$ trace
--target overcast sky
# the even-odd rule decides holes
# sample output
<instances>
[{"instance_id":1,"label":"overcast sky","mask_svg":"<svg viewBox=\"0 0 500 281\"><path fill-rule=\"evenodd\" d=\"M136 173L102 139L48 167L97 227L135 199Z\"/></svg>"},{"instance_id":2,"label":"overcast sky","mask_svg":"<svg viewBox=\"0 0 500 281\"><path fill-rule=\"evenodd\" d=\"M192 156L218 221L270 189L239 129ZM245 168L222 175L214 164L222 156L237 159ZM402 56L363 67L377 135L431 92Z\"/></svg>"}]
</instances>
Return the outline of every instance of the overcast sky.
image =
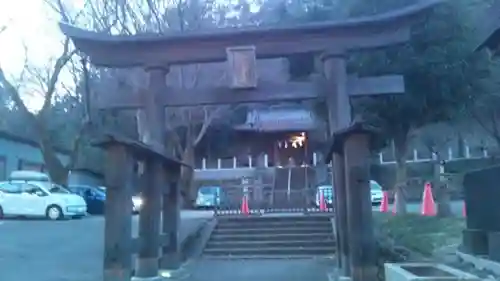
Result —
<instances>
[{"instance_id":1,"label":"overcast sky","mask_svg":"<svg viewBox=\"0 0 500 281\"><path fill-rule=\"evenodd\" d=\"M58 15L49 8L44 2L44 0L16 0L14 1L0 1L0 26L7 26L6 30L0 34L0 64L8 76L15 82L23 69L27 53L27 58L30 64L42 67L48 64L62 52L62 37L57 25L58 19ZM25 102L29 103L28 106L32 108L38 107L41 103L42 98L38 96L27 93L23 93ZM66 0L77 4L84 0ZM29 100L26 96L30 96Z\"/></svg>"}]
</instances>

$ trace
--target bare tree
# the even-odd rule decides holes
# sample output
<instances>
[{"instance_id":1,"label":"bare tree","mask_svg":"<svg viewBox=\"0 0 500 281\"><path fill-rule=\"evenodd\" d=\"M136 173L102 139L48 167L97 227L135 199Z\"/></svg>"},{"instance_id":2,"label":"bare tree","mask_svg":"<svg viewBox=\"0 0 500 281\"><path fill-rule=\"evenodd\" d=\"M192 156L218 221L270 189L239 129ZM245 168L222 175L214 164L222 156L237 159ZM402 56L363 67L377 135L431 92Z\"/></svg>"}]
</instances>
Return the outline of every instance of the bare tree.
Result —
<instances>
[{"instance_id":1,"label":"bare tree","mask_svg":"<svg viewBox=\"0 0 500 281\"><path fill-rule=\"evenodd\" d=\"M80 149L82 146L82 138L88 128L88 121L85 117L72 143L71 152L68 160L65 165L58 156L51 137L50 130L50 114L53 107L56 96L60 94L64 95L74 93L76 84L80 82L86 83L88 81L79 81L86 78L86 68L85 63L80 65L75 59L76 52L72 47L69 38L65 38L62 44L62 53L52 61L41 67L37 67L29 62L26 55L25 65L18 84L14 83L12 79L8 79L4 71L0 66L0 84L8 94L16 106L26 117L27 122L35 129L43 158L49 174L52 180L61 184L67 184L69 171L73 169L77 163ZM26 91L34 92L38 94L42 97L43 102L39 111L35 112L30 110L23 99L27 95ZM63 20L69 21L70 16L68 11L61 1L50 2L48 1ZM71 74L73 78L69 85L60 81L60 78L65 73Z\"/></svg>"},{"instance_id":2,"label":"bare tree","mask_svg":"<svg viewBox=\"0 0 500 281\"><path fill-rule=\"evenodd\" d=\"M38 69L32 66L28 63L25 64L25 73L31 77L32 81L38 83L39 87L38 89L43 96L43 103L39 112L33 112L29 110L22 98L23 93L20 91L24 88L16 86L6 77L3 69L0 66L0 83L8 93L15 104L26 116L27 121L35 128L43 157L49 173L51 177L56 183L67 184L68 173L74 166L78 160L78 149L81 144L81 135L76 136L71 154L67 165L64 165L57 155L56 150L53 146L48 127L49 119L49 115L57 89L60 75L64 71L66 66L74 56L75 51L71 50L69 39L66 39L63 44L63 51L53 64L43 69Z\"/></svg>"}]
</instances>

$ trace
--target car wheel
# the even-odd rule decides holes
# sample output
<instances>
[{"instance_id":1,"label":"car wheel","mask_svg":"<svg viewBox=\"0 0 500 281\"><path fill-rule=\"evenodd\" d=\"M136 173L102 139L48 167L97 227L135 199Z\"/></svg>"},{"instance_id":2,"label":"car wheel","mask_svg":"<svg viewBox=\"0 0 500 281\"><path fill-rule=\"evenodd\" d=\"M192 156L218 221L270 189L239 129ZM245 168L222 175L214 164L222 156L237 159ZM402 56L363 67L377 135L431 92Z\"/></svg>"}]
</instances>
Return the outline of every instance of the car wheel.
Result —
<instances>
[{"instance_id":1,"label":"car wheel","mask_svg":"<svg viewBox=\"0 0 500 281\"><path fill-rule=\"evenodd\" d=\"M63 218L63 215L62 210L59 206L53 205L51 206L49 206L46 211L46 217L51 220L59 220Z\"/></svg>"}]
</instances>

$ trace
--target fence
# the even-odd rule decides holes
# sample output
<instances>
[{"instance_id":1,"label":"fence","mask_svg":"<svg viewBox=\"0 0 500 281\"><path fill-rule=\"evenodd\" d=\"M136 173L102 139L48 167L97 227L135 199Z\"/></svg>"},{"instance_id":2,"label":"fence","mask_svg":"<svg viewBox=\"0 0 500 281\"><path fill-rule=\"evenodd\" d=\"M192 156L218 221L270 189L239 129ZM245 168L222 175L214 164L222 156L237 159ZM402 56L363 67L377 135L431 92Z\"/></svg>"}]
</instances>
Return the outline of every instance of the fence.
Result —
<instances>
[{"instance_id":1,"label":"fence","mask_svg":"<svg viewBox=\"0 0 500 281\"><path fill-rule=\"evenodd\" d=\"M314 213L323 212L330 213L334 211L331 207L324 211L320 211L315 202L316 194L314 189L290 190L279 190L269 187L250 186L243 188L240 186L225 187L224 192L217 201L215 212L218 216L228 215L241 214L240 208L242 204L242 200L247 200L250 214L254 214L261 215L265 213Z\"/></svg>"}]
</instances>

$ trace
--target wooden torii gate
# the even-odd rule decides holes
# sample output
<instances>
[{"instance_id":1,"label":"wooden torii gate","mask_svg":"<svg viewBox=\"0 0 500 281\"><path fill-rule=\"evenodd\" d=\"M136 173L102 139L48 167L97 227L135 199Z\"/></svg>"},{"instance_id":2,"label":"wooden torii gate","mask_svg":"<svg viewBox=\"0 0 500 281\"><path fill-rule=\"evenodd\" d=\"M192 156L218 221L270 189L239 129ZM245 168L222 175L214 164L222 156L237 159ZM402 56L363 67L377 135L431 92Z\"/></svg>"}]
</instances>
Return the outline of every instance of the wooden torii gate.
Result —
<instances>
[{"instance_id":1,"label":"wooden torii gate","mask_svg":"<svg viewBox=\"0 0 500 281\"><path fill-rule=\"evenodd\" d=\"M440 0L422 0L400 10L374 16L350 19L339 22L329 22L280 28L223 29L206 33L194 33L164 36L154 35L115 36L87 31L64 24L59 25L63 33L71 38L77 49L88 56L94 65L115 68L143 67L148 73L147 91L141 93L115 94L101 96L97 103L100 109L143 109L147 120L149 140L141 149L149 148L152 154L163 154L165 150L165 106L193 106L213 104L285 101L325 98L329 111L330 132L348 132L349 141L343 142L344 134L336 135L333 152L334 172L337 203L337 239L341 254L340 265L345 269L351 264L350 272L344 270L344 274L352 276L355 281L374 280L375 248L371 219L371 203L365 199L369 196L367 161L369 154L368 144L361 124L351 127L350 97L365 95L402 93L404 89L403 77L389 76L365 78L349 77L346 71L346 57L349 51L377 48L404 42L410 38L410 26ZM157 180L144 187L146 210L140 213L140 240L135 280L156 280L160 268L174 268L179 266L180 252L177 239L179 228L179 205L163 201L163 230L168 236L169 244L164 247L163 255L159 260L161 197L162 192L169 193L170 202L178 202L171 197L179 196L177 185L167 186L158 173L164 172L160 167L153 165L147 168ZM166 79L170 65L215 62L226 62L236 65L230 86L189 89L178 89L167 86ZM322 63L321 74L311 82L293 82L279 83L257 76L255 69L256 59L284 57L304 53L315 53ZM106 212L104 281L130 280L130 276L123 276L131 265L123 255L130 255L130 247L122 240L113 239L109 233L126 228L127 220L114 221L113 214ZM348 245L354 253L349 256ZM118 255L123 258L108 258ZM350 219L348 224L346 217L348 213ZM350 176L353 170L355 177Z\"/></svg>"}]
</instances>

